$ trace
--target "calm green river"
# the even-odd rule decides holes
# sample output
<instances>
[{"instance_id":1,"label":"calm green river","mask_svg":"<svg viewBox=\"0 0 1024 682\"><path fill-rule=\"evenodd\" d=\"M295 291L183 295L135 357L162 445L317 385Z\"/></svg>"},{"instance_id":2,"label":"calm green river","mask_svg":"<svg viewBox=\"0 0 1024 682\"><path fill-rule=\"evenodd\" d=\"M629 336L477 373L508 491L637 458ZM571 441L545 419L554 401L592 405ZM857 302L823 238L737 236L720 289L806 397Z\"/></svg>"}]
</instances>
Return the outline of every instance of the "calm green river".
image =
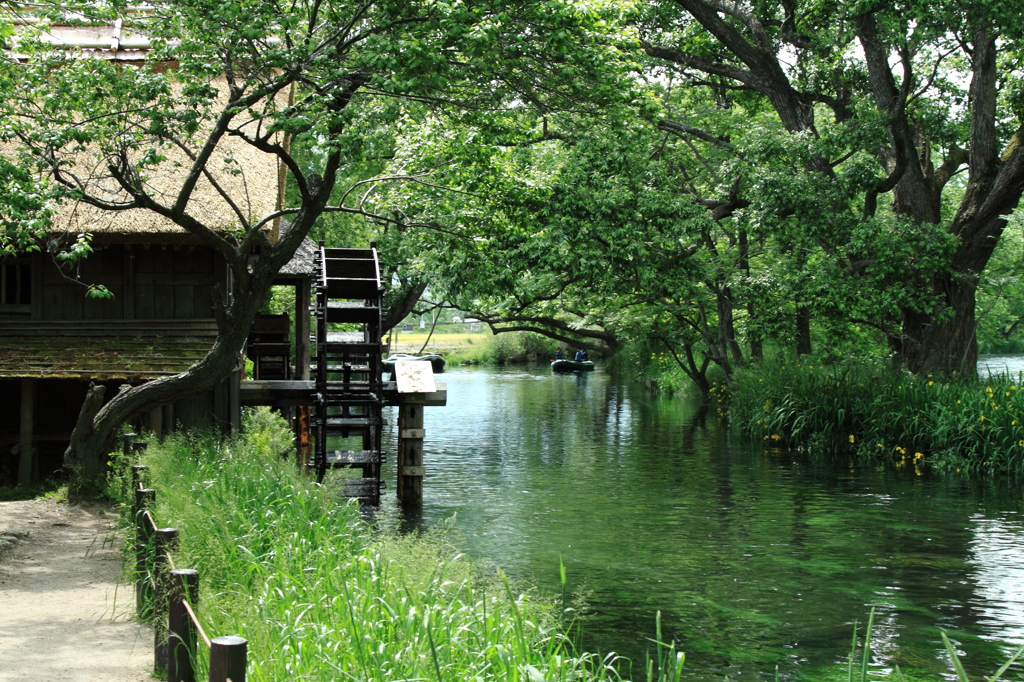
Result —
<instances>
[{"instance_id":1,"label":"calm green river","mask_svg":"<svg viewBox=\"0 0 1024 682\"><path fill-rule=\"evenodd\" d=\"M936 680L949 670L938 631L945 628L961 650L969 673L992 675L1010 650L1024 643L1024 506L1020 490L897 472L817 464L743 440L683 400L653 396L604 374L552 376L546 366L532 370L457 369L438 377L448 383L448 406L426 409L424 506L408 523L429 528L452 519L457 541L468 553L557 594L560 558L565 562L571 588L586 595L589 608L581 644L589 651L616 652L635 661L632 676L639 679L660 610L665 640L675 640L686 655L686 679L772 679L777 665L783 679L822 679L843 674L854 622L864 623L875 607L874 667L881 673L897 665L905 672ZM385 471L392 489L395 470ZM1010 679L1024 679L1019 668Z\"/></svg>"}]
</instances>

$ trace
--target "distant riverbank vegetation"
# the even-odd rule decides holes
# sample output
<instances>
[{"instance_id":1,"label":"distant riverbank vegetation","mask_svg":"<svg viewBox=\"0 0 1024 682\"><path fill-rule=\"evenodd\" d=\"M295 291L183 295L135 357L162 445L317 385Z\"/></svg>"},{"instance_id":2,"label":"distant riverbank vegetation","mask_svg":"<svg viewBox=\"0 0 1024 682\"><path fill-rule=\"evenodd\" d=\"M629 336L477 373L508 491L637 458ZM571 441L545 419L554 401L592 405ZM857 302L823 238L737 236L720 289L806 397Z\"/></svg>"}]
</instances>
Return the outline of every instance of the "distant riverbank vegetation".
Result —
<instances>
[{"instance_id":1,"label":"distant riverbank vegetation","mask_svg":"<svg viewBox=\"0 0 1024 682\"><path fill-rule=\"evenodd\" d=\"M880 463L922 474L927 467L937 471L975 475L1024 476L1024 380L1019 376L998 375L977 380L965 379L951 380L932 375L916 375L895 369L882 360L824 360L808 358L768 359L739 368L728 382L720 375L710 381L708 407L746 436L765 442L765 447L799 449L817 457L854 459ZM646 382L662 391L681 394L692 391L692 384L667 353L649 353L643 372Z\"/></svg>"},{"instance_id":2,"label":"distant riverbank vegetation","mask_svg":"<svg viewBox=\"0 0 1024 682\"><path fill-rule=\"evenodd\" d=\"M728 417L736 428L772 447L801 447L811 452L851 455L921 472L926 465L945 472L1024 475L1024 388L1019 377L1000 376L977 380L946 381L931 375L914 375L868 361L842 362L826 366L808 358L798 361L767 361L736 373L729 395Z\"/></svg>"},{"instance_id":3,"label":"distant riverbank vegetation","mask_svg":"<svg viewBox=\"0 0 1024 682\"><path fill-rule=\"evenodd\" d=\"M423 331L395 334L389 344L390 351L415 354L422 353L437 353L444 356L448 366L469 365L501 366L534 362L546 362L553 357L557 342L536 333L520 332L493 334L488 330L469 333L460 329L456 331L436 330L431 334Z\"/></svg>"}]
</instances>

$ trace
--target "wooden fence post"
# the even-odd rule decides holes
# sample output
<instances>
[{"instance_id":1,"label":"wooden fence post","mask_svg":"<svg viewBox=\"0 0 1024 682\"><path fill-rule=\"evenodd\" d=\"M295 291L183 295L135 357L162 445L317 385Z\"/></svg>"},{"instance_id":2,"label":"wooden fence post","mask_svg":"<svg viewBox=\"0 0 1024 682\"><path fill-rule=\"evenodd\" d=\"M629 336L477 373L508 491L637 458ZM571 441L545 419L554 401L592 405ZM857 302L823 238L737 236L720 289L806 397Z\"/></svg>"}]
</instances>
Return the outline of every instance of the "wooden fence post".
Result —
<instances>
[{"instance_id":1,"label":"wooden fence post","mask_svg":"<svg viewBox=\"0 0 1024 682\"><path fill-rule=\"evenodd\" d=\"M145 465L137 465L139 464L131 466L132 474L133 490L137 490L142 482L143 478L148 467Z\"/></svg>"},{"instance_id":2,"label":"wooden fence post","mask_svg":"<svg viewBox=\"0 0 1024 682\"><path fill-rule=\"evenodd\" d=\"M127 457L130 453L131 449L131 445L134 440L137 436L137 433L127 433L122 435L122 451L124 456Z\"/></svg>"},{"instance_id":3,"label":"wooden fence post","mask_svg":"<svg viewBox=\"0 0 1024 682\"><path fill-rule=\"evenodd\" d=\"M142 488L135 490L135 501L133 511L136 527L136 600L137 612L140 616L144 615L146 604L150 595L148 572L148 562L150 539L150 530L146 517L147 508L155 502L155 490Z\"/></svg>"},{"instance_id":4,"label":"wooden fence post","mask_svg":"<svg viewBox=\"0 0 1024 682\"><path fill-rule=\"evenodd\" d=\"M171 588L169 594L168 617L168 657L167 676L168 682L195 682L195 673L193 663L197 654L197 631L183 602L186 601L194 607L199 600L199 572L192 569L176 569L171 571Z\"/></svg>"},{"instance_id":5,"label":"wooden fence post","mask_svg":"<svg viewBox=\"0 0 1024 682\"><path fill-rule=\"evenodd\" d=\"M233 682L244 682L247 662L247 640L237 636L224 636L211 639L209 675L209 682L225 682L229 679Z\"/></svg>"},{"instance_id":6,"label":"wooden fence post","mask_svg":"<svg viewBox=\"0 0 1024 682\"><path fill-rule=\"evenodd\" d=\"M153 601L154 643L154 666L157 671L167 670L168 664L168 639L167 635L169 594L170 583L169 578L169 560L168 553L173 551L177 548L178 540L178 530L173 528L156 529L156 543L154 562L154 597Z\"/></svg>"}]
</instances>

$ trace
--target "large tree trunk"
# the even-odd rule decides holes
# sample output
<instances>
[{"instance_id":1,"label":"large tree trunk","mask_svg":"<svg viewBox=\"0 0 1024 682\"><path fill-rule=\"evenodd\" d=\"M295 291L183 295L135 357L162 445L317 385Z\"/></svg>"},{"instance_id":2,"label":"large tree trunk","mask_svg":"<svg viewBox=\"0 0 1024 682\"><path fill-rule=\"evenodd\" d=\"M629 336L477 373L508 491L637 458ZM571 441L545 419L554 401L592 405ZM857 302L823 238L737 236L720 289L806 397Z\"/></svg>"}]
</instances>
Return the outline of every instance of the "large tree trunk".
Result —
<instances>
[{"instance_id":1,"label":"large tree trunk","mask_svg":"<svg viewBox=\"0 0 1024 682\"><path fill-rule=\"evenodd\" d=\"M976 279L964 277L947 276L936 282L935 287L944 292L947 305L952 314L949 319L937 322L933 316L914 312L906 312L903 322L903 333L899 355L905 368L917 374L931 374L954 375L971 377L975 375L977 360L977 346L975 330L975 307Z\"/></svg>"},{"instance_id":2,"label":"large tree trunk","mask_svg":"<svg viewBox=\"0 0 1024 682\"><path fill-rule=\"evenodd\" d=\"M1022 133L1019 129L1000 157L996 123L997 71L995 30L983 20L972 26L972 79L970 88L971 126L969 151L951 150L941 169L931 168L929 154L919 151L906 108L914 80L905 72L903 85L897 88L889 64L890 48L879 41L875 16L868 14L857 19L857 29L865 54L876 108L889 117L890 148L882 152L882 161L890 175L877 189L894 191L893 210L919 224L940 222L941 189L964 160L969 164L968 188L950 228L958 242L948 270L934 276L932 289L946 305L937 316L908 308L902 312L903 336L897 345L901 364L913 372L975 377L977 356L975 298L978 281L994 251L1006 223L1005 216L1016 207L1024 190L1024 153L1020 150ZM927 151L930 141L922 140L921 150Z\"/></svg>"},{"instance_id":3,"label":"large tree trunk","mask_svg":"<svg viewBox=\"0 0 1024 682\"><path fill-rule=\"evenodd\" d=\"M382 330L385 334L398 325L413 311L420 298L426 289L427 281L415 280L410 282L402 282L402 288L397 291L392 290L386 298L387 310L382 321Z\"/></svg>"},{"instance_id":4,"label":"large tree trunk","mask_svg":"<svg viewBox=\"0 0 1024 682\"><path fill-rule=\"evenodd\" d=\"M102 407L105 397L106 387L90 383L72 434L69 446L65 453L64 464L72 473L74 479L77 483L73 492L90 496L97 494L102 490L102 471L101 464L103 456L109 451L113 444L113 433L108 434L105 439L95 438L93 432L93 420ZM91 441L95 441L95 448L90 447ZM97 447L100 452L93 452Z\"/></svg>"},{"instance_id":5,"label":"large tree trunk","mask_svg":"<svg viewBox=\"0 0 1024 682\"><path fill-rule=\"evenodd\" d=\"M1004 154L998 171L970 181L967 191L952 225L952 232L960 241L952 260L951 273L936 277L934 287L943 297L951 318L938 321L933 317L909 311L904 313L902 359L910 371L974 376L976 372L977 346L975 331L975 297L978 280L992 255L1006 223L1005 217L1016 207L1024 191L1024 153L1021 143L1024 133L1024 129L1017 132Z\"/></svg>"}]
</instances>

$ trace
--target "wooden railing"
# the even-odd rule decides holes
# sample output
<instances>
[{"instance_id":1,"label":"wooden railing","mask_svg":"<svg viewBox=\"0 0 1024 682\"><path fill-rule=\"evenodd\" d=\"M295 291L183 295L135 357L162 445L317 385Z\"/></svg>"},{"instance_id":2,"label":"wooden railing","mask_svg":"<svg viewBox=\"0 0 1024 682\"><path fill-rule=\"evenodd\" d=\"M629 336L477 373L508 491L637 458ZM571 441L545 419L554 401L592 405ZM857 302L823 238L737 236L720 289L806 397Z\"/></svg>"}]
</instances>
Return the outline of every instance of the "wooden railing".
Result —
<instances>
[{"instance_id":1,"label":"wooden railing","mask_svg":"<svg viewBox=\"0 0 1024 682\"><path fill-rule=\"evenodd\" d=\"M208 682L244 682L247 659L247 639L235 636L207 637L194 611L199 599L199 572L192 569L179 569L174 566L172 554L178 546L179 530L174 528L159 528L150 510L155 502L156 491L143 485L145 465L132 466L134 498L132 513L136 531L135 547L136 607L140 617L154 624L154 668L157 673L165 671L168 682L195 682L195 664L200 640L210 650ZM125 448L137 451L145 448L143 443L129 443L126 438Z\"/></svg>"}]
</instances>

